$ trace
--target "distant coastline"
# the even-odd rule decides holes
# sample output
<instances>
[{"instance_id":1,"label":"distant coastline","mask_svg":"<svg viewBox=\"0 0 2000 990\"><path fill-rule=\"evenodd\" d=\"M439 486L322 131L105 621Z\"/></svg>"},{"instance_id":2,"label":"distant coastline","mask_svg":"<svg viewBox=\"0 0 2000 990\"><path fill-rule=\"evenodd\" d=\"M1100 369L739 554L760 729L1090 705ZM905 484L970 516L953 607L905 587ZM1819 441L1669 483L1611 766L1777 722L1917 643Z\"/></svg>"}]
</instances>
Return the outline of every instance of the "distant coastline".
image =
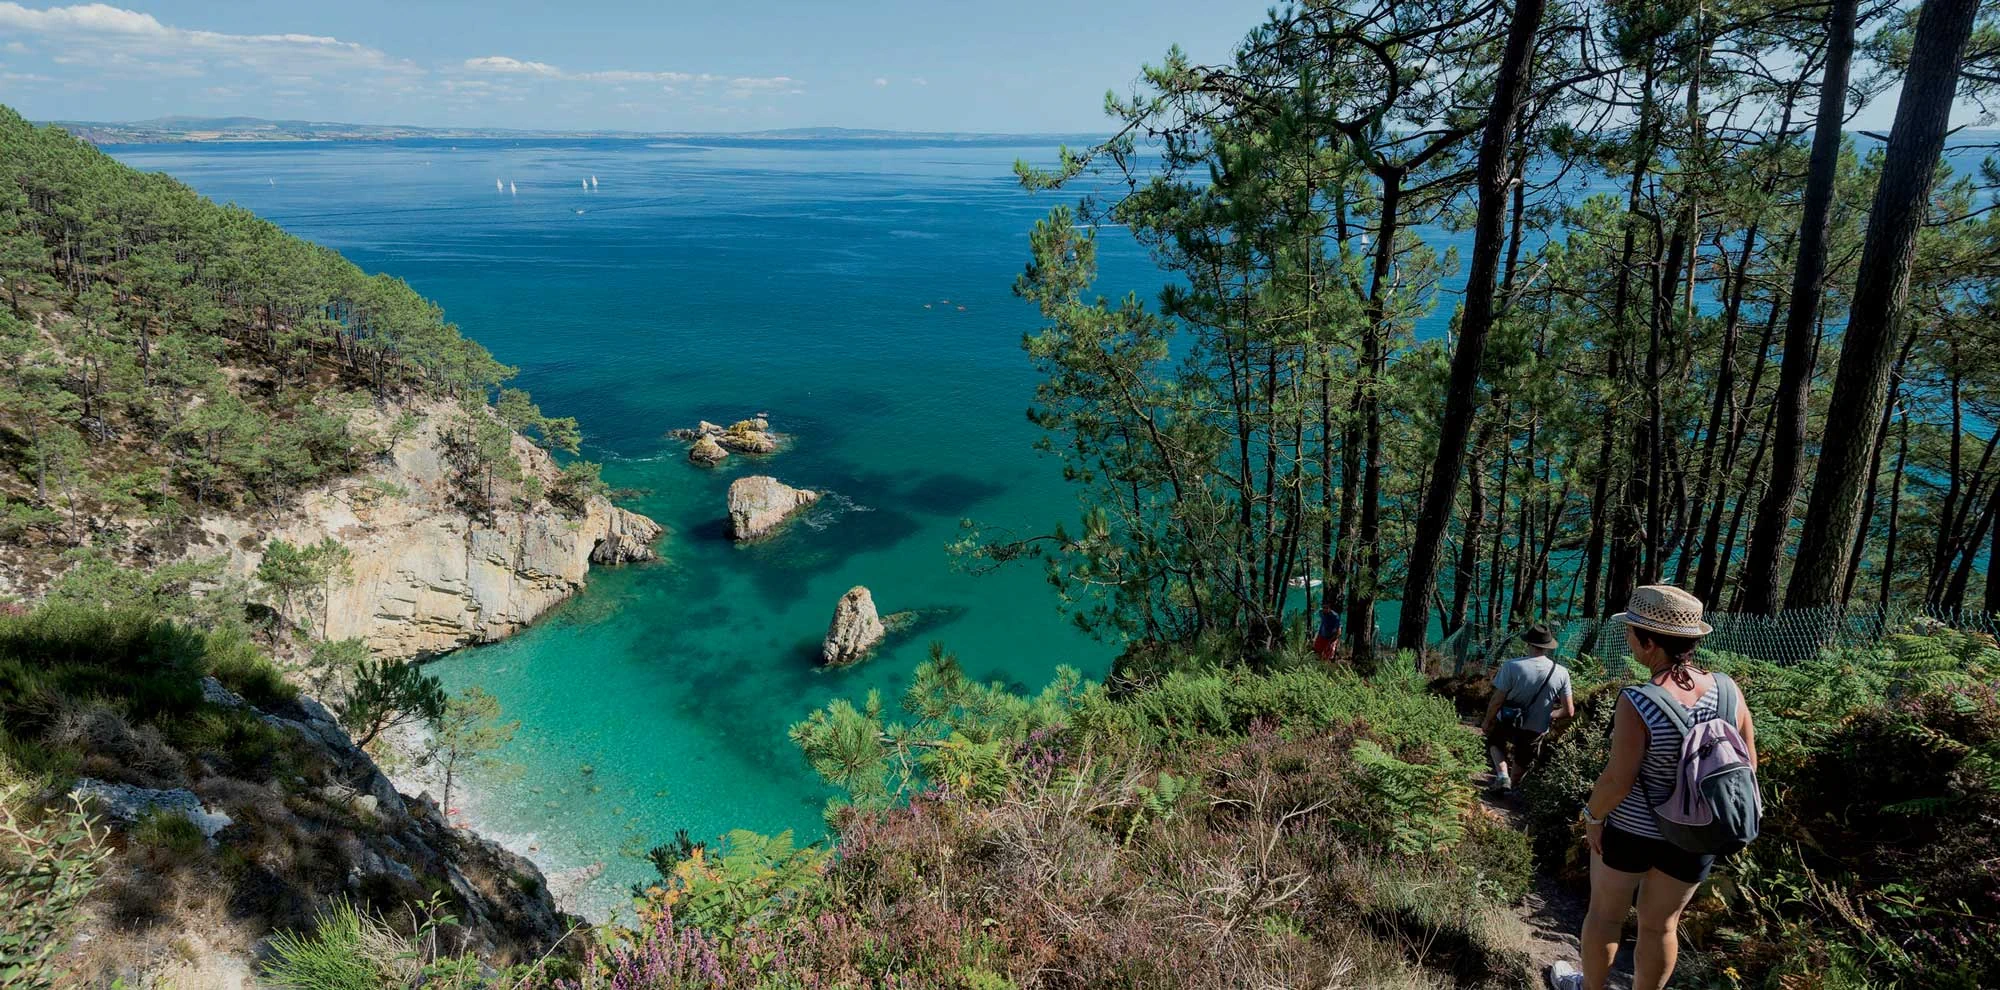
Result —
<instances>
[{"instance_id":1,"label":"distant coastline","mask_svg":"<svg viewBox=\"0 0 2000 990\"><path fill-rule=\"evenodd\" d=\"M374 142L402 140L692 140L713 139L767 141L838 140L867 141L925 141L945 143L987 143L1003 141L1066 139L1076 143L1101 140L1103 135L968 132L929 132L823 127L734 132L512 129L500 128L430 127L234 117L210 118L177 116L130 122L104 122L57 120L36 122L58 126L96 145L195 143Z\"/></svg>"}]
</instances>

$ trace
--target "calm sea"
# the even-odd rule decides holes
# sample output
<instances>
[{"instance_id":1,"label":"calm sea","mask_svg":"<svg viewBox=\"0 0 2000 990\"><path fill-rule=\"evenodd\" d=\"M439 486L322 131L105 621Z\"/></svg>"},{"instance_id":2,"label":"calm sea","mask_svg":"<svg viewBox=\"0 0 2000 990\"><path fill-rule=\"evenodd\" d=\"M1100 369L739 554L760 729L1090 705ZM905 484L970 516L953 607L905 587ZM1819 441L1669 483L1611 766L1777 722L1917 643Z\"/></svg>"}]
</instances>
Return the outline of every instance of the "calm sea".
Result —
<instances>
[{"instance_id":1,"label":"calm sea","mask_svg":"<svg viewBox=\"0 0 2000 990\"><path fill-rule=\"evenodd\" d=\"M483 685L522 726L500 765L477 773L479 818L551 869L606 863L598 903L650 873L642 852L682 829L701 840L737 827L818 838L828 795L786 737L787 727L830 699L879 689L892 708L932 641L945 643L975 676L1038 688L1060 663L1099 677L1115 650L1068 625L1040 571L1030 565L981 576L956 569L946 546L961 537L961 519L1024 532L1073 517L1074 500L1024 418L1034 379L1019 343L1038 315L1010 294L1034 221L1067 196L1025 194L1008 173L1015 158L1053 159L1054 143L751 142L705 144L602 141L121 147L109 150L129 165L168 172L218 201L234 201L373 270L403 277L497 355L550 413L577 415L610 484L634 492L624 503L670 527L662 564L594 572L589 590L514 639L450 656L431 667L452 688ZM732 478L755 471L834 495L769 543L737 548L724 537L724 492ZM822 671L816 655L837 598L856 583L870 587L882 612L916 611L919 628L853 670ZM668 429L766 412L796 443L772 459L734 458L718 471L692 467ZM1102 257L1109 292L1158 286L1141 251L1109 231Z\"/></svg>"}]
</instances>

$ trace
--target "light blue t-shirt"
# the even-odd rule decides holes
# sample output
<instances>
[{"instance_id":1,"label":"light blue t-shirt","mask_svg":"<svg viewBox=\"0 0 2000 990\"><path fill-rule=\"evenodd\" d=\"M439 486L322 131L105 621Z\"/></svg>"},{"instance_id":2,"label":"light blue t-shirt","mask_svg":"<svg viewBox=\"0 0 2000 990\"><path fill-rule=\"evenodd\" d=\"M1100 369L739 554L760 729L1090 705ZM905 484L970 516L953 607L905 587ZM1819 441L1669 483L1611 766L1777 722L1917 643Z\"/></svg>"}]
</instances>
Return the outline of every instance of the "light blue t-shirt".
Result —
<instances>
[{"instance_id":1,"label":"light blue t-shirt","mask_svg":"<svg viewBox=\"0 0 2000 990\"><path fill-rule=\"evenodd\" d=\"M1525 730L1538 733L1549 731L1557 699L1566 697L1572 692L1569 671L1550 656L1515 658L1504 663L1493 677L1494 691L1506 695L1508 703L1523 706L1526 710L1520 726Z\"/></svg>"}]
</instances>

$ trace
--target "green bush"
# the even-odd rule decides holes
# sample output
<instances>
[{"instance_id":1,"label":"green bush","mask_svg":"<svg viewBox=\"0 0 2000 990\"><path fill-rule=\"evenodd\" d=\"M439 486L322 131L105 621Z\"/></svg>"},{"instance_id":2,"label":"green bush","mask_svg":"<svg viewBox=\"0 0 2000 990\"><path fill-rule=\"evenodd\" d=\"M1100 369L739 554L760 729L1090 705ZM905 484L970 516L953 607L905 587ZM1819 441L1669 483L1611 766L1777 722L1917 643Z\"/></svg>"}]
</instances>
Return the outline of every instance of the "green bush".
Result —
<instances>
[{"instance_id":1,"label":"green bush","mask_svg":"<svg viewBox=\"0 0 2000 990\"><path fill-rule=\"evenodd\" d=\"M299 689L287 681L262 649L239 624L223 625L208 633L206 639L207 666L209 674L224 686L258 707L268 709L285 706L298 699Z\"/></svg>"},{"instance_id":2,"label":"green bush","mask_svg":"<svg viewBox=\"0 0 2000 990\"><path fill-rule=\"evenodd\" d=\"M261 971L264 984L282 990L376 990L405 984L396 969L407 962L402 942L385 924L343 900L334 902L320 916L311 934L281 931L269 939L270 954Z\"/></svg>"},{"instance_id":3,"label":"green bush","mask_svg":"<svg viewBox=\"0 0 2000 990\"><path fill-rule=\"evenodd\" d=\"M172 857L183 858L196 854L206 846L206 838L195 824L182 815L155 809L146 813L131 829L129 839L132 844Z\"/></svg>"},{"instance_id":4,"label":"green bush","mask_svg":"<svg viewBox=\"0 0 2000 990\"><path fill-rule=\"evenodd\" d=\"M38 989L57 986L66 975L54 960L67 948L68 938L81 916L81 906L95 886L109 852L105 844L108 832L96 826L79 803L33 818L22 809L25 788L17 785L0 788L0 903L8 906L0 914L0 986Z\"/></svg>"}]
</instances>

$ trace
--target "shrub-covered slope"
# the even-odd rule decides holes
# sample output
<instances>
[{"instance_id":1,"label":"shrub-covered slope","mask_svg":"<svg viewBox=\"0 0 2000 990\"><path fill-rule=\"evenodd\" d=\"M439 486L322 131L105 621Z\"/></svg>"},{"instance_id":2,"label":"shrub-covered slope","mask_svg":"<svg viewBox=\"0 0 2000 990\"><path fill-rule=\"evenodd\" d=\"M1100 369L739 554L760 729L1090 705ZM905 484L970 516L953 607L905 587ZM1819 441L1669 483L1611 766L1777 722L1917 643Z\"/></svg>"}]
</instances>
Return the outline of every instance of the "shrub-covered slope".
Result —
<instances>
[{"instance_id":1,"label":"shrub-covered slope","mask_svg":"<svg viewBox=\"0 0 2000 990\"><path fill-rule=\"evenodd\" d=\"M0 616L0 813L22 830L0 830L0 887L12 895L0 936L0 975L15 961L9 943L62 950L61 969L99 986L123 976L129 983L210 950L247 956L261 939L283 928L310 927L328 905L343 901L399 918L428 905L455 918L439 942L497 962L539 956L562 936L566 927L533 865L463 830L450 828L434 803L402 797L326 710L285 683L250 641L227 633L205 633L144 611L55 602L28 613ZM73 911L34 911L37 872L46 877L64 854L95 860L78 878L92 893ZM44 839L63 831L67 794L87 795L94 828L39 851L26 838L40 824Z\"/></svg>"}]
</instances>

